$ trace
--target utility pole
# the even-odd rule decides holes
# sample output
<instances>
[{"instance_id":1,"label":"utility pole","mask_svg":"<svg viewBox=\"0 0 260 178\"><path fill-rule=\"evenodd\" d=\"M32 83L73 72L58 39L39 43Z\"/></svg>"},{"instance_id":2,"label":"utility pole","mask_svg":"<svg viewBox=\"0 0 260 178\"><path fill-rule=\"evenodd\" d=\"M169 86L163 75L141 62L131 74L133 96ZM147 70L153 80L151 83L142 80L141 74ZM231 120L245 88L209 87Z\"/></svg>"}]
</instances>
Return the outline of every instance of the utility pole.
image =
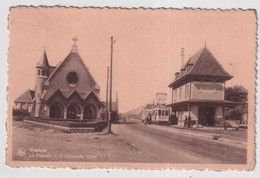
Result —
<instances>
[{"instance_id":1,"label":"utility pole","mask_svg":"<svg viewBox=\"0 0 260 178\"><path fill-rule=\"evenodd\" d=\"M112 111L112 74L113 58L113 45L115 42L114 38L113 40L113 35L111 38L111 51L110 66L110 87L109 102L109 112L108 127L108 133L111 133L111 127Z\"/></svg>"},{"instance_id":2,"label":"utility pole","mask_svg":"<svg viewBox=\"0 0 260 178\"><path fill-rule=\"evenodd\" d=\"M117 91L116 91L115 104L115 109L118 114L118 98Z\"/></svg>"},{"instance_id":3,"label":"utility pole","mask_svg":"<svg viewBox=\"0 0 260 178\"><path fill-rule=\"evenodd\" d=\"M108 123L108 113L109 115L108 110L108 93L109 79L109 67L107 67L107 80L106 93L106 123Z\"/></svg>"}]
</instances>

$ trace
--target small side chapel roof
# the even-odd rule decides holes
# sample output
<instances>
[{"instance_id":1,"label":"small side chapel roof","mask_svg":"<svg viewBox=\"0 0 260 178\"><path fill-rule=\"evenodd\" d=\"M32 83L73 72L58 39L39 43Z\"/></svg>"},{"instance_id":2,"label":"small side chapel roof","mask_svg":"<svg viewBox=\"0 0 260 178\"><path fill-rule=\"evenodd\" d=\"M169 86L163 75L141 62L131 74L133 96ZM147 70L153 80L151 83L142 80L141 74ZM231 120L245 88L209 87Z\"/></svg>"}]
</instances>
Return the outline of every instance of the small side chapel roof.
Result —
<instances>
[{"instance_id":1,"label":"small side chapel roof","mask_svg":"<svg viewBox=\"0 0 260 178\"><path fill-rule=\"evenodd\" d=\"M18 98L13 101L16 103L32 103L35 95L35 91L32 90L28 90L25 92L20 96Z\"/></svg>"}]
</instances>

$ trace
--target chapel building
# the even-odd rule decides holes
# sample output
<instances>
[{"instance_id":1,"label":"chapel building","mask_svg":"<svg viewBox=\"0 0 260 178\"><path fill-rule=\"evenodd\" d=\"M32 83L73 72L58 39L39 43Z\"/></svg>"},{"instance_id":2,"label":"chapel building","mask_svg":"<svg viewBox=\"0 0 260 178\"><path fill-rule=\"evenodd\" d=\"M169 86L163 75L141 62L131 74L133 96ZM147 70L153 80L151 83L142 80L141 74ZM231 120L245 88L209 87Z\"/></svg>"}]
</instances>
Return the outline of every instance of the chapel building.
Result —
<instances>
[{"instance_id":1,"label":"chapel building","mask_svg":"<svg viewBox=\"0 0 260 178\"><path fill-rule=\"evenodd\" d=\"M55 119L64 119L93 120L101 117L101 113L105 107L100 100L100 88L96 82L80 56L76 42L76 37L74 43L70 52L66 58L56 67L50 66L45 49L42 56L36 66L36 74L35 91L29 90L15 100L15 106L22 104L28 106L28 103L31 107L30 110L32 116L36 117Z\"/></svg>"},{"instance_id":2,"label":"chapel building","mask_svg":"<svg viewBox=\"0 0 260 178\"><path fill-rule=\"evenodd\" d=\"M224 99L225 95L225 82L233 77L229 74L228 74L222 66L213 55L206 46L192 56L188 60L182 67L180 71L175 73L175 78L173 82L168 85L172 90L172 103L167 106L170 106L178 119L178 124L184 125L185 116L188 117L190 116L193 122L198 125L207 126L212 126L224 124L223 123L225 112L225 107L235 104L231 102Z\"/></svg>"}]
</instances>

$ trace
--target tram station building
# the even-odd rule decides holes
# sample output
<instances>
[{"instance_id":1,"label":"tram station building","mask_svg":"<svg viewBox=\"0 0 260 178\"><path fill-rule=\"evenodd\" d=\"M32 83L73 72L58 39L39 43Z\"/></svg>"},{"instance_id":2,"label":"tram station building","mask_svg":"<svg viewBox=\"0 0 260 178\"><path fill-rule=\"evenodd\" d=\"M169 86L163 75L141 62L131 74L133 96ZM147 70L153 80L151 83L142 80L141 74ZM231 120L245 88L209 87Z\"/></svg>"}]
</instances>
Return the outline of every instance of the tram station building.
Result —
<instances>
[{"instance_id":1,"label":"tram station building","mask_svg":"<svg viewBox=\"0 0 260 178\"><path fill-rule=\"evenodd\" d=\"M30 90L26 92L14 101L16 108L22 105L31 107L29 111L33 117L50 118L70 119L89 120L99 118L104 108L104 106L100 100L99 96L100 88L87 68L79 54L78 48L76 44L76 39L70 52L66 58L57 66L50 66L45 49L43 54L36 66L36 76L35 91Z\"/></svg>"},{"instance_id":2,"label":"tram station building","mask_svg":"<svg viewBox=\"0 0 260 178\"><path fill-rule=\"evenodd\" d=\"M211 126L222 125L223 123L225 112L225 108L236 104L236 103L224 100L225 92L225 82L233 77L227 73L220 63L217 60L206 46L192 56L188 60L182 67L180 71L175 73L175 78L173 82L168 85L172 90L172 101L169 105L178 118L178 124L184 124L185 116L190 116L193 122L198 125L207 126Z\"/></svg>"}]
</instances>

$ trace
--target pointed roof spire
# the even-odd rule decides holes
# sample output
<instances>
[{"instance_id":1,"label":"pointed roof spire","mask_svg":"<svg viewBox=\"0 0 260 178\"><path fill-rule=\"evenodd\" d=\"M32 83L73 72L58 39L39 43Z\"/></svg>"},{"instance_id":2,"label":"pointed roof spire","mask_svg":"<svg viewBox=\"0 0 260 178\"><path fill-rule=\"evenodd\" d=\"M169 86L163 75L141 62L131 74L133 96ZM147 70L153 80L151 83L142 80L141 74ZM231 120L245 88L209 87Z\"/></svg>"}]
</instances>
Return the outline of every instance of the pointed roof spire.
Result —
<instances>
[{"instance_id":1,"label":"pointed roof spire","mask_svg":"<svg viewBox=\"0 0 260 178\"><path fill-rule=\"evenodd\" d=\"M78 40L79 39L75 37L72 39L74 42L74 43L71 50L72 53L78 53L78 45L77 47L76 43Z\"/></svg>"},{"instance_id":2,"label":"pointed roof spire","mask_svg":"<svg viewBox=\"0 0 260 178\"><path fill-rule=\"evenodd\" d=\"M42 57L41 57L39 62L38 62L36 67L39 68L49 68L50 67L48 61L47 55L45 49L45 45L44 47L44 51Z\"/></svg>"}]
</instances>

